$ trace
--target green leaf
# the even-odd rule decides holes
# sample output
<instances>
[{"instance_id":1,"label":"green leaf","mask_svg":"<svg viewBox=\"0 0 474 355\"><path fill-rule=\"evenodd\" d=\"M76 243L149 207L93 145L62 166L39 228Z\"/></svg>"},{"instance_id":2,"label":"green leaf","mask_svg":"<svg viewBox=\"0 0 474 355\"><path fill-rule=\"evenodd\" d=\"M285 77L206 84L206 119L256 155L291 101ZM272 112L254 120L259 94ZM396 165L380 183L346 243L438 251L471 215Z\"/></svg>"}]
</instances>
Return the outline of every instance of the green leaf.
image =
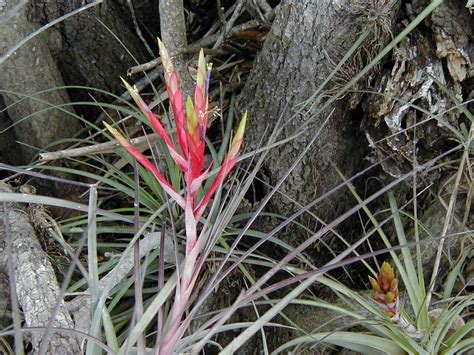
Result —
<instances>
[{"instance_id":1,"label":"green leaf","mask_svg":"<svg viewBox=\"0 0 474 355\"><path fill-rule=\"evenodd\" d=\"M306 344L313 344L321 342L343 347L355 351L365 354L381 354L402 355L407 354L398 344L391 340L376 336L361 333L340 331L342 332L324 332L311 334L294 339L276 349L272 354L278 354L289 348L299 345Z\"/></svg>"}]
</instances>

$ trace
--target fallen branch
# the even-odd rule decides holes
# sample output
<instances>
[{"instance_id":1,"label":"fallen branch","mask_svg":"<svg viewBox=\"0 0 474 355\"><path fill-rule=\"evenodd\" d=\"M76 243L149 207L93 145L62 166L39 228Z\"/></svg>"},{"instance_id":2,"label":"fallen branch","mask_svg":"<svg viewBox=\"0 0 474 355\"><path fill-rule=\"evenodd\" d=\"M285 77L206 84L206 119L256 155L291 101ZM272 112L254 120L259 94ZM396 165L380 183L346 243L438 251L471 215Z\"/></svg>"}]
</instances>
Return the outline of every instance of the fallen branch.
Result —
<instances>
[{"instance_id":1,"label":"fallen branch","mask_svg":"<svg viewBox=\"0 0 474 355\"><path fill-rule=\"evenodd\" d=\"M146 63L142 64L132 67L127 70L127 76L130 76L140 72L145 72L150 70L156 67L161 64L161 58L156 58Z\"/></svg>"},{"instance_id":2,"label":"fallen branch","mask_svg":"<svg viewBox=\"0 0 474 355\"><path fill-rule=\"evenodd\" d=\"M44 153L40 154L39 159L41 161L49 161L67 158L83 156L92 154L105 153L111 153L113 149L120 148L120 144L115 141L111 141L103 143L97 144L85 147L76 148ZM139 150L141 146L148 146L148 143L157 141L159 137L157 134L149 134L149 135L131 139L130 141L132 145L136 146Z\"/></svg>"},{"instance_id":3,"label":"fallen branch","mask_svg":"<svg viewBox=\"0 0 474 355\"><path fill-rule=\"evenodd\" d=\"M218 33L204 38L189 45L178 53L171 52L171 57L180 54L193 54L198 52L203 47L205 55L223 55L227 53L225 50L219 49L214 45L222 35ZM126 72L128 76L141 72L151 70L161 64L161 59L157 58L156 59L140 65L132 67ZM232 28L227 33L228 36L253 28L258 27L261 23L256 20L252 20ZM148 77L146 77L139 80L144 80L149 83ZM126 91L122 97L128 97L128 93ZM147 74L150 76L155 73L155 70ZM159 75L157 71L155 76L154 74L153 79ZM213 49L206 48L213 46ZM140 86L136 84L139 89L140 91Z\"/></svg>"},{"instance_id":4,"label":"fallen branch","mask_svg":"<svg viewBox=\"0 0 474 355\"><path fill-rule=\"evenodd\" d=\"M219 13L220 11L219 17L219 21L215 21L211 28L207 31L203 37L204 38L205 38L213 34L218 30L220 25L225 22L223 20L227 19L234 12L236 5L235 3L229 7L230 8L226 10L224 14L222 14L220 10Z\"/></svg>"},{"instance_id":5,"label":"fallen branch","mask_svg":"<svg viewBox=\"0 0 474 355\"><path fill-rule=\"evenodd\" d=\"M100 280L99 285L100 293L109 292L125 278L134 267L134 260L133 249L130 249L123 253L115 256L112 254L108 254L105 256L121 258L120 259L119 263ZM160 232L153 232L151 233L147 233L140 241L140 248L139 259L143 258L157 248L160 252L160 258L163 257L166 264L175 264L176 259L175 248L172 238L166 236L164 240L164 249L161 253L160 246L160 242L161 236ZM178 262L181 262L183 258L182 254L178 252Z\"/></svg>"},{"instance_id":6,"label":"fallen branch","mask_svg":"<svg viewBox=\"0 0 474 355\"><path fill-rule=\"evenodd\" d=\"M9 275L10 282L13 282L18 300L18 304L22 310L26 327L46 327L52 314L53 308L57 301L60 290L53 268L46 253L43 251L27 214L18 204L4 203L0 208L0 215L4 217L0 219L0 243L8 243L9 254L0 251L0 268L5 269L8 264L12 271ZM76 337L64 332L55 332L50 335L47 348L49 354L81 354L80 341ZM74 323L62 300L53 322L53 328L74 329ZM34 353L38 350L42 340L42 332L33 332L31 336ZM11 192L7 184L0 183L0 191Z\"/></svg>"}]
</instances>

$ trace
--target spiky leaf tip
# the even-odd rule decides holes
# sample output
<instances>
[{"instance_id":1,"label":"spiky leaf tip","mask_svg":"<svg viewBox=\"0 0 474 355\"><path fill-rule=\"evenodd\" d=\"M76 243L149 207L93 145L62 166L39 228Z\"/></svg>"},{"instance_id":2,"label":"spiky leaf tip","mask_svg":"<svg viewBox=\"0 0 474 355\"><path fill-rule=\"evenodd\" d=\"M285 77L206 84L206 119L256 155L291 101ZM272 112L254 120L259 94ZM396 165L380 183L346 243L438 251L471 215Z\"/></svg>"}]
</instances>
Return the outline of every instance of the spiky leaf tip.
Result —
<instances>
[{"instance_id":1,"label":"spiky leaf tip","mask_svg":"<svg viewBox=\"0 0 474 355\"><path fill-rule=\"evenodd\" d=\"M243 138L245 130L247 119L247 112L245 112L239 124L234 136L232 140L231 147L229 153L229 158L235 158L237 155L243 142Z\"/></svg>"},{"instance_id":2,"label":"spiky leaf tip","mask_svg":"<svg viewBox=\"0 0 474 355\"><path fill-rule=\"evenodd\" d=\"M126 138L115 128L110 125L106 122L104 122L104 125L110 133L111 133L121 146L122 146L126 148L131 145L130 144Z\"/></svg>"}]
</instances>

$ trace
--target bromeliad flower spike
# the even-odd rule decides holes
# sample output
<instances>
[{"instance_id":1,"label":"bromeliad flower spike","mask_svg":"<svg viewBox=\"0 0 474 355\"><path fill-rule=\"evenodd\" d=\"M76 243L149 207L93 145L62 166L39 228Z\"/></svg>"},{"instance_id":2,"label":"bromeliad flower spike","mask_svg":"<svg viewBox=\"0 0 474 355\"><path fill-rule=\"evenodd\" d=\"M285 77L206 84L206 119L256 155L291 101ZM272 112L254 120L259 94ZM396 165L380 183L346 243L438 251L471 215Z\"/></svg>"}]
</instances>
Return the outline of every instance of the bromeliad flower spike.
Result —
<instances>
[{"instance_id":1,"label":"bromeliad flower spike","mask_svg":"<svg viewBox=\"0 0 474 355\"><path fill-rule=\"evenodd\" d=\"M398 298L399 294L398 289L398 279L396 278L394 270L388 262L384 262L381 267L378 275L377 279L372 278L374 277L369 276L369 280L373 290L374 294L373 300L391 317L393 317L399 313L398 306Z\"/></svg>"},{"instance_id":2,"label":"bromeliad flower spike","mask_svg":"<svg viewBox=\"0 0 474 355\"><path fill-rule=\"evenodd\" d=\"M399 306L399 294L398 283L399 281L392 266L387 262L383 262L376 279L370 276L369 279L374 294L373 299L386 315L390 317L391 321L398 325L405 330L408 335L416 338L420 336L420 332L403 316Z\"/></svg>"},{"instance_id":3,"label":"bromeliad flower spike","mask_svg":"<svg viewBox=\"0 0 474 355\"><path fill-rule=\"evenodd\" d=\"M183 196L177 192L155 165L136 148L130 144L126 138L114 128L104 122L105 126L130 155L147 170L151 172L167 194L184 210L186 231L186 250L183 269L180 278L179 285L176 289L175 299L169 320L171 325L161 341L158 354L170 354L179 337L179 327L195 282L197 278L196 261L200 251L197 246L198 242L197 225L207 205L216 191L226 178L236 164L243 139L247 117L245 113L238 126L227 154L214 181L201 200L197 201L197 192L202 185L208 174L210 167L204 168L205 139L208 120L208 94L211 66L206 64L202 49L199 55L197 78L194 94L194 101L188 96L184 105L182 92L179 86L179 78L166 49L160 40L158 40L168 94L176 126L178 149L164 128L159 119L139 96L138 90L124 81L126 87L135 102L166 146L172 158L179 168L184 176Z\"/></svg>"},{"instance_id":4,"label":"bromeliad flower spike","mask_svg":"<svg viewBox=\"0 0 474 355\"><path fill-rule=\"evenodd\" d=\"M195 199L197 190L201 187L210 169L210 165L204 170L205 137L208 120L208 92L210 73L210 65L206 65L203 51L200 52L196 84L193 103L192 99L188 97L184 108L182 96L176 71L163 44L159 40L161 57L164 68L166 83L172 109L176 124L179 152L158 118L150 109L139 95L138 90L122 79L132 98L165 144L172 158L184 175L185 189L185 196L180 196L154 164L132 145L127 140L119 131L108 124L104 123L108 130L136 161L153 174L164 190L185 210L190 207L189 202L192 207L194 218L199 219L208 203L219 186L225 179L236 164L240 148L242 144L247 116L246 112L242 118L230 146L230 150L223 162L220 170L212 185L206 193L202 200L196 203Z\"/></svg>"}]
</instances>

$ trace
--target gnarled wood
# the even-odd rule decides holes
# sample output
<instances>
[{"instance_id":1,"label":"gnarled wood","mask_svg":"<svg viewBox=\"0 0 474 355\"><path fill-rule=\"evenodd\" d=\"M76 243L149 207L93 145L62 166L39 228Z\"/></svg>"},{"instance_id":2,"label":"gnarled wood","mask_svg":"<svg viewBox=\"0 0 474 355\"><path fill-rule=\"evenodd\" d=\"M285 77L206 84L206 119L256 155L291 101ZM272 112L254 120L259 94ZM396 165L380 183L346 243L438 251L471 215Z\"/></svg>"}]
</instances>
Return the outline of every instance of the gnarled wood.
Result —
<instances>
[{"instance_id":1,"label":"gnarled wood","mask_svg":"<svg viewBox=\"0 0 474 355\"><path fill-rule=\"evenodd\" d=\"M43 251L37 237L34 229L26 213L19 205L2 203L0 207L0 216L6 216L0 219L0 241L2 248L0 252L0 269L6 270L7 261L13 264L14 281L19 304L23 312L26 327L46 327L52 315L60 290L54 271L48 257ZM57 331L53 331L48 340L47 354L80 354L80 341L73 336ZM53 328L61 328L74 329L74 324L62 300L53 322ZM32 332L31 336L33 348L38 350L42 340L42 332ZM5 255L5 245L9 241L11 255ZM0 184L0 191L9 191L8 187Z\"/></svg>"}]
</instances>

